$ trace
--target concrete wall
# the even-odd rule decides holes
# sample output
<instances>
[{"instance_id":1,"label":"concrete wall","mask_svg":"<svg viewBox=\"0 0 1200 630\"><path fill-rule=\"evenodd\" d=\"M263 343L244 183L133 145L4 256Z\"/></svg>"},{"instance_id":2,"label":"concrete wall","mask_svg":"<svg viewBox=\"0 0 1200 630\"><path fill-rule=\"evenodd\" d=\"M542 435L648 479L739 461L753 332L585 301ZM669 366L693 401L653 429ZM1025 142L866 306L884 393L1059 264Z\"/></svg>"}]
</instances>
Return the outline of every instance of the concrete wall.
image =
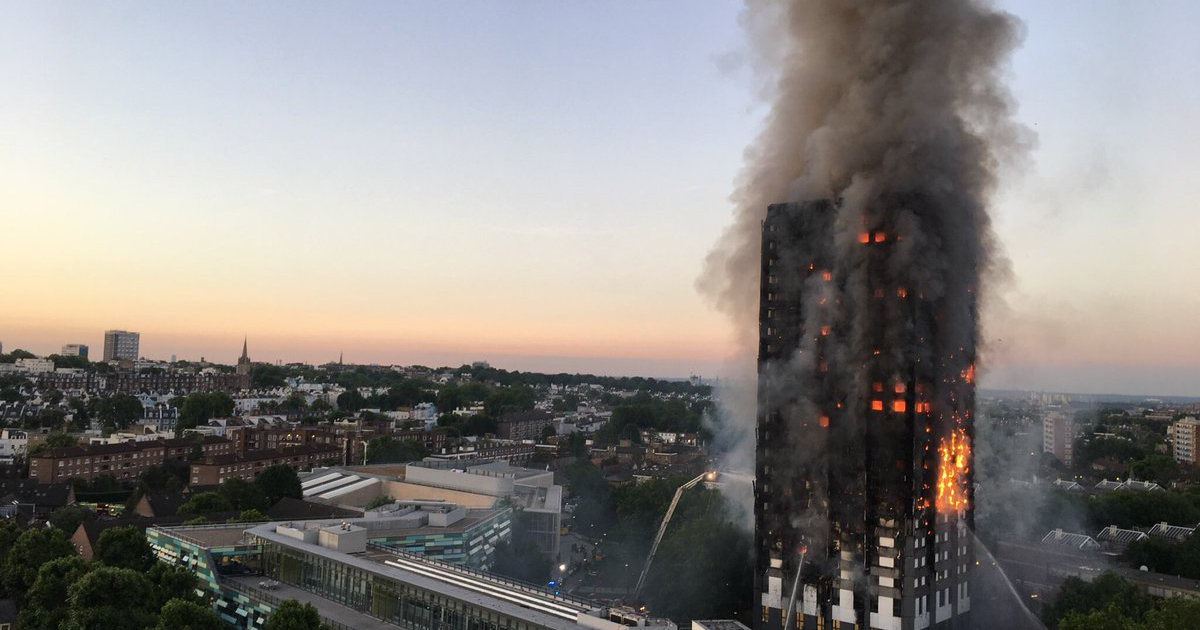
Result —
<instances>
[{"instance_id":1,"label":"concrete wall","mask_svg":"<svg viewBox=\"0 0 1200 630\"><path fill-rule=\"evenodd\" d=\"M506 496L512 492L513 479L511 477L493 476L484 474L466 473L453 470L444 470L411 465L406 468L406 481L418 484L434 486L473 493L497 496Z\"/></svg>"},{"instance_id":2,"label":"concrete wall","mask_svg":"<svg viewBox=\"0 0 1200 630\"><path fill-rule=\"evenodd\" d=\"M382 493L399 501L412 500L443 501L460 505L470 508L491 508L496 504L499 498L492 495L447 489L396 481L384 481Z\"/></svg>"}]
</instances>

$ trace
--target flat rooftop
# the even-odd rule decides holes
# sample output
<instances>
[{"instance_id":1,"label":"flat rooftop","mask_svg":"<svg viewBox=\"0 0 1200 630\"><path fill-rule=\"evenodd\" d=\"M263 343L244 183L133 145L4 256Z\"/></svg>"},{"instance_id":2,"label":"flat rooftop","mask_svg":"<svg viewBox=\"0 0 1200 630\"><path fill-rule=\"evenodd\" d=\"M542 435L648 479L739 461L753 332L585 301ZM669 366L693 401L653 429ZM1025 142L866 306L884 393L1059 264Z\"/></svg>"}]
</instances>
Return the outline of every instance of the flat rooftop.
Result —
<instances>
[{"instance_id":1,"label":"flat rooftop","mask_svg":"<svg viewBox=\"0 0 1200 630\"><path fill-rule=\"evenodd\" d=\"M202 547L208 548L242 546L248 544L247 540L246 531L258 523L240 523L225 525L204 525L168 527L159 527L158 529L169 532L173 536L196 544Z\"/></svg>"},{"instance_id":2,"label":"flat rooftop","mask_svg":"<svg viewBox=\"0 0 1200 630\"><path fill-rule=\"evenodd\" d=\"M317 556L389 579L448 597L555 630L578 630L577 619L579 615L601 607L582 600L535 591L530 587L479 573L424 560L407 554L389 553L377 550L359 554L340 553L318 545L310 544L275 532L276 523L259 524L248 531L253 535L269 542Z\"/></svg>"},{"instance_id":3,"label":"flat rooftop","mask_svg":"<svg viewBox=\"0 0 1200 630\"><path fill-rule=\"evenodd\" d=\"M399 626L367 615L305 590L281 583L264 588L262 584L263 578L259 576L222 576L221 582L248 596L274 605L288 599L294 599L302 603L308 603L315 607L322 618L335 621L344 627L356 630L396 630Z\"/></svg>"}]
</instances>

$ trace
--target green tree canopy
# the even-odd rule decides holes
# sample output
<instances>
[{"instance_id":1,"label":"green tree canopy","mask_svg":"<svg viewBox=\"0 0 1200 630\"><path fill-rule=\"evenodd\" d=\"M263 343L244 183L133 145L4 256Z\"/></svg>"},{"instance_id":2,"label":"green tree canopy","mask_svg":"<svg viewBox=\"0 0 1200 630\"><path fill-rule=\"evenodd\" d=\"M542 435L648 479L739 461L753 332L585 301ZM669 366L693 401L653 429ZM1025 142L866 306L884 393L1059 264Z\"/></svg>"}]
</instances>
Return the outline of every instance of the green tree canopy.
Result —
<instances>
[{"instance_id":1,"label":"green tree canopy","mask_svg":"<svg viewBox=\"0 0 1200 630\"><path fill-rule=\"evenodd\" d=\"M79 556L69 556L48 561L39 568L37 577L26 595L25 604L20 611L19 626L24 630L58 630L64 623L68 611L64 604L68 598L70 587L90 570L91 566Z\"/></svg>"},{"instance_id":2,"label":"green tree canopy","mask_svg":"<svg viewBox=\"0 0 1200 630\"><path fill-rule=\"evenodd\" d=\"M415 461L428 456L428 450L422 443L412 440L398 440L389 435L383 435L372 438L367 444L366 455L368 463L397 463Z\"/></svg>"},{"instance_id":3,"label":"green tree canopy","mask_svg":"<svg viewBox=\"0 0 1200 630\"><path fill-rule=\"evenodd\" d=\"M266 514L256 509L247 509L249 510L244 510L236 517L229 519L229 523L252 522L258 522L270 520L269 519Z\"/></svg>"},{"instance_id":4,"label":"green tree canopy","mask_svg":"<svg viewBox=\"0 0 1200 630\"><path fill-rule=\"evenodd\" d=\"M255 483L234 477L228 479L219 485L218 491L229 503L232 510L264 510L270 507L267 495L261 487Z\"/></svg>"},{"instance_id":5,"label":"green tree canopy","mask_svg":"<svg viewBox=\"0 0 1200 630\"><path fill-rule=\"evenodd\" d=\"M199 601L195 593L197 578L193 572L185 567L156 562L146 574L154 588L153 596L156 606L162 606L167 602L173 600Z\"/></svg>"},{"instance_id":6,"label":"green tree canopy","mask_svg":"<svg viewBox=\"0 0 1200 630\"><path fill-rule=\"evenodd\" d=\"M179 599L171 599L161 609L158 623L154 626L154 630L224 630L225 626L213 611L211 607Z\"/></svg>"},{"instance_id":7,"label":"green tree canopy","mask_svg":"<svg viewBox=\"0 0 1200 630\"><path fill-rule=\"evenodd\" d=\"M159 607L154 596L154 586L144 574L128 569L112 567L101 567L93 570L82 577L69 588L67 620L63 627L67 630L144 630L155 623Z\"/></svg>"},{"instance_id":8,"label":"green tree canopy","mask_svg":"<svg viewBox=\"0 0 1200 630\"><path fill-rule=\"evenodd\" d=\"M143 417L143 406L138 398L130 394L118 393L107 397L99 398L93 398L90 403L93 415L104 425L112 429L125 429L134 421Z\"/></svg>"},{"instance_id":9,"label":"green tree canopy","mask_svg":"<svg viewBox=\"0 0 1200 630\"><path fill-rule=\"evenodd\" d=\"M210 419L231 416L236 406L231 397L223 392L196 392L181 398L172 399L171 404L177 406L179 410L179 416L176 430L177 434L182 434L184 430L204 424Z\"/></svg>"},{"instance_id":10,"label":"green tree canopy","mask_svg":"<svg viewBox=\"0 0 1200 630\"><path fill-rule=\"evenodd\" d=\"M1043 610L1043 618L1051 628L1057 628L1060 621L1070 619L1069 624L1064 630L1071 630L1071 624L1081 623L1073 620L1081 618L1091 618L1092 613L1103 612L1102 617L1109 618L1123 617L1140 620L1152 606L1152 599L1138 588L1112 572L1106 572L1090 583L1075 577L1070 577L1064 582L1054 603Z\"/></svg>"},{"instance_id":11,"label":"green tree canopy","mask_svg":"<svg viewBox=\"0 0 1200 630\"><path fill-rule=\"evenodd\" d=\"M350 389L341 394L337 398L337 408L345 411L357 412L365 406L366 402L365 398L355 389Z\"/></svg>"},{"instance_id":12,"label":"green tree canopy","mask_svg":"<svg viewBox=\"0 0 1200 630\"><path fill-rule=\"evenodd\" d=\"M3 565L0 569L0 579L7 594L11 597L21 599L36 580L40 567L51 560L74 556L76 552L67 535L57 528L40 528L24 530L12 545Z\"/></svg>"},{"instance_id":13,"label":"green tree canopy","mask_svg":"<svg viewBox=\"0 0 1200 630\"><path fill-rule=\"evenodd\" d=\"M102 532L96 543L94 559L112 567L125 568L141 572L149 570L153 565L155 561L153 554L144 534L139 528L133 527L109 528Z\"/></svg>"},{"instance_id":14,"label":"green tree canopy","mask_svg":"<svg viewBox=\"0 0 1200 630\"><path fill-rule=\"evenodd\" d=\"M321 630L321 622L318 610L310 604L306 603L302 604L296 600L289 599L280 603L275 610L267 619L264 630Z\"/></svg>"},{"instance_id":15,"label":"green tree canopy","mask_svg":"<svg viewBox=\"0 0 1200 630\"><path fill-rule=\"evenodd\" d=\"M73 504L57 508L49 515L48 520L51 526L60 530L69 537L74 534L80 524L87 521L95 520L98 516L95 512L81 505Z\"/></svg>"},{"instance_id":16,"label":"green tree canopy","mask_svg":"<svg viewBox=\"0 0 1200 630\"><path fill-rule=\"evenodd\" d=\"M177 513L181 515L196 515L215 512L231 511L234 509L232 505L225 495L216 491L209 491L195 494L186 503L179 507Z\"/></svg>"},{"instance_id":17,"label":"green tree canopy","mask_svg":"<svg viewBox=\"0 0 1200 630\"><path fill-rule=\"evenodd\" d=\"M298 499L302 498L302 492L301 483L295 470L287 464L276 464L266 468L256 475L254 482L262 491L266 495L268 506L272 506L282 498L287 497Z\"/></svg>"}]
</instances>

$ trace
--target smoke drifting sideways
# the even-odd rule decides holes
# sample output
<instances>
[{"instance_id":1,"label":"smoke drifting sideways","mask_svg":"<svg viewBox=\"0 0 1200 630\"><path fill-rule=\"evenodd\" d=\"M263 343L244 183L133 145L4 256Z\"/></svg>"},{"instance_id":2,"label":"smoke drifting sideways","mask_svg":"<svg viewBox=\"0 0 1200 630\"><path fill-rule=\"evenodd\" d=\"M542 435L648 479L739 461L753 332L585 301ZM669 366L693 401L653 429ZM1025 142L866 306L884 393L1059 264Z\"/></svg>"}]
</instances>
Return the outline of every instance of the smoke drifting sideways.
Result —
<instances>
[{"instance_id":1,"label":"smoke drifting sideways","mask_svg":"<svg viewBox=\"0 0 1200 630\"><path fill-rule=\"evenodd\" d=\"M764 75L769 109L762 132L746 151L746 162L731 198L735 206L733 222L707 256L697 288L732 319L744 356L732 385L753 383L752 357L757 346L761 228L770 203L827 199L838 200L833 254L846 269L859 267L858 239L865 226L892 225L904 243L887 263L897 282L945 305L941 346L958 349L960 358L975 359L978 334L977 301L983 281L1007 272L991 229L987 206L1002 168L1017 161L1029 144L1029 132L1014 121L1015 104L1003 82L1007 59L1024 35L1020 21L980 0L829 0L825 1L747 0L741 19ZM728 464L743 470L754 461L755 394L721 391L724 443L738 445L727 453ZM924 200L896 210L895 198ZM789 377L766 377L787 384Z\"/></svg>"}]
</instances>

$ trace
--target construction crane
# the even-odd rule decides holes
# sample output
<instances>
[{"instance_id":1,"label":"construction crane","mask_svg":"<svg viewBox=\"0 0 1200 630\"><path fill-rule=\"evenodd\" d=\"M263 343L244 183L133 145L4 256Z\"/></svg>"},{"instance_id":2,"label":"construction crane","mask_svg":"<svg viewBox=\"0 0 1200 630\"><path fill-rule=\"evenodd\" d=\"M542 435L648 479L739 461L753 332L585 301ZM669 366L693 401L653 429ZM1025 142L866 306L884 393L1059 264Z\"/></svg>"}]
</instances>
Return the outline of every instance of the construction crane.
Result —
<instances>
[{"instance_id":1,"label":"construction crane","mask_svg":"<svg viewBox=\"0 0 1200 630\"><path fill-rule=\"evenodd\" d=\"M661 523L643 568L640 574L633 593L633 600L637 601L660 543L684 491L693 488L703 480L715 481L717 477L716 471L708 471L697 476L679 487L675 493L668 509Z\"/></svg>"}]
</instances>

